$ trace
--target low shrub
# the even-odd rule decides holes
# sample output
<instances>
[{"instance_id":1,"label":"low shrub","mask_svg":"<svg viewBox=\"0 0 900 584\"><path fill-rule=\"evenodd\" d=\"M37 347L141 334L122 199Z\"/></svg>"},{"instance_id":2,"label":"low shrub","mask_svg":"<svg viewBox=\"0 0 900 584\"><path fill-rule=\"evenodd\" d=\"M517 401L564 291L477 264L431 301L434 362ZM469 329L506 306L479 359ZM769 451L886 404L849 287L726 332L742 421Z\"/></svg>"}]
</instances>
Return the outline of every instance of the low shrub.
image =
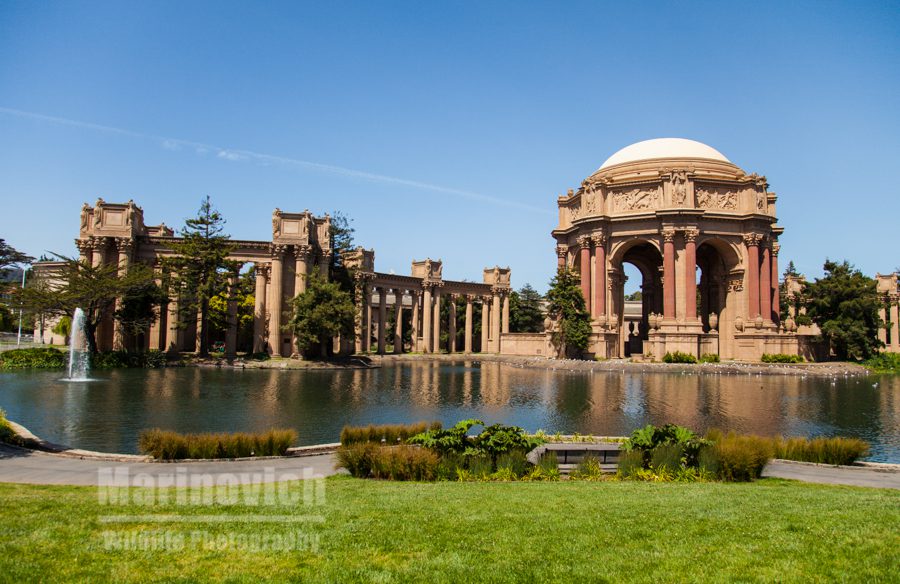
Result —
<instances>
[{"instance_id":1,"label":"low shrub","mask_svg":"<svg viewBox=\"0 0 900 584\"><path fill-rule=\"evenodd\" d=\"M139 451L161 460L240 458L254 456L283 456L297 440L297 434L295 430L275 429L260 433L210 433L184 434L158 429L142 431L139 437Z\"/></svg>"},{"instance_id":2,"label":"low shrub","mask_svg":"<svg viewBox=\"0 0 900 584\"><path fill-rule=\"evenodd\" d=\"M68 354L54 348L30 348L28 349L16 349L5 351L0 354L0 369L63 369L67 367L68 359Z\"/></svg>"},{"instance_id":3,"label":"low shrub","mask_svg":"<svg viewBox=\"0 0 900 584\"><path fill-rule=\"evenodd\" d=\"M358 442L339 447L336 452L337 463L335 468L342 468L348 471L353 477L362 478L368 478L372 472L372 462L375 451L380 447L376 444L367 442Z\"/></svg>"},{"instance_id":4,"label":"low shrub","mask_svg":"<svg viewBox=\"0 0 900 584\"><path fill-rule=\"evenodd\" d=\"M650 453L650 469L657 470L666 469L673 472L683 467L682 457L685 450L678 444L661 444L653 449Z\"/></svg>"},{"instance_id":5,"label":"low shrub","mask_svg":"<svg viewBox=\"0 0 900 584\"><path fill-rule=\"evenodd\" d=\"M803 363L804 361L803 357L799 355L783 354L782 353L770 354L764 353L761 357L761 361L765 363L779 363L788 364Z\"/></svg>"},{"instance_id":6,"label":"low shrub","mask_svg":"<svg viewBox=\"0 0 900 584\"><path fill-rule=\"evenodd\" d=\"M164 351L156 350L150 350L148 351L133 352L125 351L108 351L95 354L91 356L91 368L96 369L139 368L157 368L166 366L167 360L167 356Z\"/></svg>"},{"instance_id":7,"label":"low shrub","mask_svg":"<svg viewBox=\"0 0 900 584\"><path fill-rule=\"evenodd\" d=\"M0 442L11 444L19 444L20 442L17 435L10 425L7 419L4 411L0 408Z\"/></svg>"},{"instance_id":8,"label":"low shrub","mask_svg":"<svg viewBox=\"0 0 900 584\"><path fill-rule=\"evenodd\" d=\"M705 353L701 355L699 361L702 363L720 363L720 355L713 353Z\"/></svg>"},{"instance_id":9,"label":"low shrub","mask_svg":"<svg viewBox=\"0 0 900 584\"><path fill-rule=\"evenodd\" d=\"M720 478L726 481L742 482L749 481L759 478L765 465L773 458L775 453L772 440L758 436L740 435L731 432L714 444L711 454L705 455L709 457L714 456ZM707 458L707 464L711 464L711 459Z\"/></svg>"},{"instance_id":10,"label":"low shrub","mask_svg":"<svg viewBox=\"0 0 900 584\"><path fill-rule=\"evenodd\" d=\"M522 477L527 471L531 465L527 460L527 452L522 450L517 449L509 452L498 455L496 461L496 472L508 471L514 478Z\"/></svg>"},{"instance_id":11,"label":"low shrub","mask_svg":"<svg viewBox=\"0 0 900 584\"><path fill-rule=\"evenodd\" d=\"M570 474L570 478L574 480L599 481L604 479L604 474L599 460L594 455L586 455L576 467L574 471Z\"/></svg>"},{"instance_id":12,"label":"low shrub","mask_svg":"<svg viewBox=\"0 0 900 584\"><path fill-rule=\"evenodd\" d=\"M538 464L533 467L530 472L523 477L524 480L533 481L560 481L560 474L558 466L558 458L555 452L551 451L543 454L540 459Z\"/></svg>"},{"instance_id":13,"label":"low shrub","mask_svg":"<svg viewBox=\"0 0 900 584\"><path fill-rule=\"evenodd\" d=\"M896 373L900 372L900 354L894 353L882 352L865 361L864 366L878 373Z\"/></svg>"},{"instance_id":14,"label":"low shrub","mask_svg":"<svg viewBox=\"0 0 900 584\"><path fill-rule=\"evenodd\" d=\"M337 468L344 468L353 476L359 478L372 478L399 481L433 481L441 476L440 460L436 454L425 449L409 445L386 446L371 442L359 442L339 447L336 454L337 460Z\"/></svg>"},{"instance_id":15,"label":"low shrub","mask_svg":"<svg viewBox=\"0 0 900 584\"><path fill-rule=\"evenodd\" d=\"M644 457L642 452L637 450L632 450L621 453L618 466L618 475L623 478L629 478L634 476L644 468Z\"/></svg>"},{"instance_id":16,"label":"low shrub","mask_svg":"<svg viewBox=\"0 0 900 584\"><path fill-rule=\"evenodd\" d=\"M849 465L868 455L870 448L868 443L859 439L834 437L809 439L804 438L774 439L774 454L776 458L833 465Z\"/></svg>"},{"instance_id":17,"label":"low shrub","mask_svg":"<svg viewBox=\"0 0 900 584\"><path fill-rule=\"evenodd\" d=\"M345 446L352 444L364 442L383 443L390 445L407 442L410 437L420 434L429 430L438 430L442 427L440 422L421 422L404 425L400 424L374 425L356 427L352 426L346 426L341 430L340 443Z\"/></svg>"},{"instance_id":18,"label":"low shrub","mask_svg":"<svg viewBox=\"0 0 900 584\"><path fill-rule=\"evenodd\" d=\"M663 358L663 362L668 363L697 363L697 358L692 354L679 351L673 352L667 352Z\"/></svg>"}]
</instances>

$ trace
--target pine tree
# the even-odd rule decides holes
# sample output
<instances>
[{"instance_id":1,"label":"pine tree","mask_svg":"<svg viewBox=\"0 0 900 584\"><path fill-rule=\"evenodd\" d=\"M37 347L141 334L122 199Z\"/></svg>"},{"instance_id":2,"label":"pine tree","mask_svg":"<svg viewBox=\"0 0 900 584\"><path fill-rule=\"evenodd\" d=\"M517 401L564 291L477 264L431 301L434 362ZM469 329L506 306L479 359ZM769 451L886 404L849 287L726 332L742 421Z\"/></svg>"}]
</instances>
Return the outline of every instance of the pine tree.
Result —
<instances>
[{"instance_id":1,"label":"pine tree","mask_svg":"<svg viewBox=\"0 0 900 584\"><path fill-rule=\"evenodd\" d=\"M877 338L878 331L883 325L879 313L880 303L875 280L864 275L845 260L840 263L827 260L823 266L826 273L824 277L806 285L803 294L803 304L807 310L807 314L819 328L822 336L828 343L837 358L841 360L858 360L871 358L884 344Z\"/></svg>"},{"instance_id":2,"label":"pine tree","mask_svg":"<svg viewBox=\"0 0 900 584\"><path fill-rule=\"evenodd\" d=\"M356 312L352 294L342 289L339 283L327 281L317 274L312 272L308 280L306 291L292 299L292 316L286 328L295 334L299 351L309 357L318 349L323 357L329 356L333 338L339 336L352 339L354 334L354 324Z\"/></svg>"},{"instance_id":3,"label":"pine tree","mask_svg":"<svg viewBox=\"0 0 900 584\"><path fill-rule=\"evenodd\" d=\"M586 303L580 287L579 275L570 270L561 267L550 283L550 288L547 294L548 306L548 315L555 321L551 336L552 342L559 352L568 356L576 356L584 352L587 348L591 331L590 316L586 309Z\"/></svg>"},{"instance_id":4,"label":"pine tree","mask_svg":"<svg viewBox=\"0 0 900 584\"><path fill-rule=\"evenodd\" d=\"M197 320L198 355L209 356L209 303L211 298L226 291L229 274L238 268L228 257L234 247L224 230L225 218L213 207L209 195L201 203L197 216L187 220L180 233L182 238L171 243L170 247L176 255L166 262L170 272L173 291L179 297L179 320L182 327L193 321Z\"/></svg>"},{"instance_id":5,"label":"pine tree","mask_svg":"<svg viewBox=\"0 0 900 584\"><path fill-rule=\"evenodd\" d=\"M510 332L531 333L543 332L544 328L544 316L542 308L543 297L529 284L525 284L520 290L511 292L510 297Z\"/></svg>"}]
</instances>

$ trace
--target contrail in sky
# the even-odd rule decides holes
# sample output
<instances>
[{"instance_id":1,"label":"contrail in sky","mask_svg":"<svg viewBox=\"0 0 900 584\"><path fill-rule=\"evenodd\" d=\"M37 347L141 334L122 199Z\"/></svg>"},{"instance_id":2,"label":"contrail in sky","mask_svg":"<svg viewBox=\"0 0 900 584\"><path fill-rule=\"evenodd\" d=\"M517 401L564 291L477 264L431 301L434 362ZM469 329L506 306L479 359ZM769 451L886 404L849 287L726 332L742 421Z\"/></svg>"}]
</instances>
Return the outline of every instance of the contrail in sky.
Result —
<instances>
[{"instance_id":1,"label":"contrail in sky","mask_svg":"<svg viewBox=\"0 0 900 584\"><path fill-rule=\"evenodd\" d=\"M171 150L192 149L198 154L214 153L217 157L231 161L252 161L265 164L320 172L372 182L397 185L447 194L482 202L546 214L553 214L552 210L479 193L396 177L378 174L331 165L245 150L228 148L186 140L141 133L125 129L10 108L0 107L0 113L16 117L84 129L100 133L105 133L158 142L161 147Z\"/></svg>"}]
</instances>

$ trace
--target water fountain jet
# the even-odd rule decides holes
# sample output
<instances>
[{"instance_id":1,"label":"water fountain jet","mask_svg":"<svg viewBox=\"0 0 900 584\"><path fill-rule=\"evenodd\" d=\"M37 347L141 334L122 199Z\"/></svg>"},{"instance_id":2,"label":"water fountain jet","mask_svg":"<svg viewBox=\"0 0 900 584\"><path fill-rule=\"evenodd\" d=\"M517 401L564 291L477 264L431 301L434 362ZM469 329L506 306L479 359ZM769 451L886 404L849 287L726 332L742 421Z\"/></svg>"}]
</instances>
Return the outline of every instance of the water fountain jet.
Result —
<instances>
[{"instance_id":1,"label":"water fountain jet","mask_svg":"<svg viewBox=\"0 0 900 584\"><path fill-rule=\"evenodd\" d=\"M68 370L68 381L87 381L90 365L90 354L88 349L86 336L84 332L85 316L81 308L76 308L72 317Z\"/></svg>"}]
</instances>

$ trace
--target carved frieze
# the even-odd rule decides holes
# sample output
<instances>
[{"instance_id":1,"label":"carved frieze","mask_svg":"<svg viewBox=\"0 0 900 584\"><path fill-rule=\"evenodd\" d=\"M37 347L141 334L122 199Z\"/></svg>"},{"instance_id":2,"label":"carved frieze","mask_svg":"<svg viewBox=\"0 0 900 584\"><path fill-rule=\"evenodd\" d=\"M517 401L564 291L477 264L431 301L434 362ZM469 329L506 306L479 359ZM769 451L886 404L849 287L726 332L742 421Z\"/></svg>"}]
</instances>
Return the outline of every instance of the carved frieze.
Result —
<instances>
[{"instance_id":1,"label":"carved frieze","mask_svg":"<svg viewBox=\"0 0 900 584\"><path fill-rule=\"evenodd\" d=\"M700 208L711 209L736 210L738 207L738 193L735 191L726 187L705 186L695 185L697 206Z\"/></svg>"},{"instance_id":2,"label":"carved frieze","mask_svg":"<svg viewBox=\"0 0 900 584\"><path fill-rule=\"evenodd\" d=\"M659 186L645 186L628 189L616 190L611 191L611 196L614 208L616 212L655 209L661 207L661 195Z\"/></svg>"}]
</instances>

